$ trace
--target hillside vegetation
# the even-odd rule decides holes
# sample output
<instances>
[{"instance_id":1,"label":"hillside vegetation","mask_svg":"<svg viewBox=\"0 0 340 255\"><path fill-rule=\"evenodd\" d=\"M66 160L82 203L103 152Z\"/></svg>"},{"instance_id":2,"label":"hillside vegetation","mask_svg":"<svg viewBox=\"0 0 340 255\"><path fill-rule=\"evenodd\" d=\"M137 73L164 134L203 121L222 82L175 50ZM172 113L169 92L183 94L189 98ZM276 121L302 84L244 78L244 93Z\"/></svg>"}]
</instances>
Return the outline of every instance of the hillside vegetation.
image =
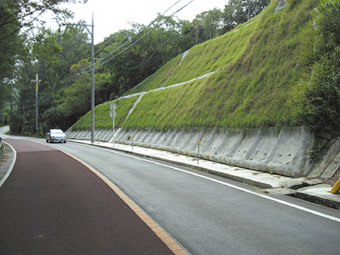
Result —
<instances>
[{"instance_id":1,"label":"hillside vegetation","mask_svg":"<svg viewBox=\"0 0 340 255\"><path fill-rule=\"evenodd\" d=\"M102 104L95 107L95 118L96 128L102 129L101 128L105 129L112 128L112 119L109 115L110 111L110 104L113 102L108 102L103 104ZM119 110L117 111L117 115L115 118L115 127L123 126L122 125L127 116L129 111L134 103L138 97L132 97L127 99L121 100L117 100L114 102ZM90 128L91 122L91 110L80 119L80 120L75 123L72 127L73 130L85 130Z\"/></svg>"},{"instance_id":2,"label":"hillside vegetation","mask_svg":"<svg viewBox=\"0 0 340 255\"><path fill-rule=\"evenodd\" d=\"M181 86L165 90L146 93L132 113L124 122L120 121L122 128L143 128L161 129L199 127L217 127L233 129L267 127L296 126L304 124L308 118L305 112L306 108L313 109L313 100L305 99L317 90L309 88L309 80L313 75L313 68L320 60L315 56L316 34L313 24L315 9L319 4L320 0L289 0L287 6L281 11L273 12L279 1L273 0L269 6L259 15L222 36L192 47L180 65L181 54L174 58L140 84L131 90L127 94L151 90L160 87L164 87L177 83L187 81L210 72L216 72L207 78L193 81ZM334 113L340 106L336 104L331 112L334 123L339 119L338 113ZM335 90L335 105L339 97L339 90ZM127 111L118 106L117 111ZM96 122L96 127L106 126ZM331 70L336 69L338 67L331 66ZM89 124L89 120L84 121Z\"/></svg>"}]
</instances>

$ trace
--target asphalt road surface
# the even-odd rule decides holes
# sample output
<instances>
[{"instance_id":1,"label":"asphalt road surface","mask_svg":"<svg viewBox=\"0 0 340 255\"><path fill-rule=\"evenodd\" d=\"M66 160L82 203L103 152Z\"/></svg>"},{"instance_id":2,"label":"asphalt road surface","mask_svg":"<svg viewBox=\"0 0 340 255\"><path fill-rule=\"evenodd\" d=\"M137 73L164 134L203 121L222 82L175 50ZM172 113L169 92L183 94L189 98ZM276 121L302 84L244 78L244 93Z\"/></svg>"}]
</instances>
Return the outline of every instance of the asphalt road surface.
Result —
<instances>
[{"instance_id":1,"label":"asphalt road surface","mask_svg":"<svg viewBox=\"0 0 340 255\"><path fill-rule=\"evenodd\" d=\"M62 152L47 146L29 141L7 139L8 142L14 146L17 152L17 161L11 174L0 190L0 254L5 255L31 254L35 255L42 254L46 255L55 254L85 255L106 254L173 254L169 249L143 221L98 177L82 164Z\"/></svg>"},{"instance_id":2,"label":"asphalt road surface","mask_svg":"<svg viewBox=\"0 0 340 255\"><path fill-rule=\"evenodd\" d=\"M72 143L65 144L55 144L51 146L65 151L79 158L99 171L119 187L188 250L193 254L295 254L339 254L340 246L340 211L318 206L299 200L281 195L271 196L264 194L257 189L221 178L161 162L101 148Z\"/></svg>"},{"instance_id":3,"label":"asphalt road surface","mask_svg":"<svg viewBox=\"0 0 340 255\"><path fill-rule=\"evenodd\" d=\"M340 248L340 222L292 207L290 203L324 215L336 216L339 221L340 211L317 206L292 198L279 196L272 199L282 199L283 203L269 199L253 187L243 185L221 178L196 172L176 166L172 166L166 163L115 152L108 149L101 149L80 144L68 143L67 145L61 144L53 145L78 157L100 171L119 187L136 202L187 249L193 254L257 254L261 255L268 254L339 254Z\"/></svg>"}]
</instances>

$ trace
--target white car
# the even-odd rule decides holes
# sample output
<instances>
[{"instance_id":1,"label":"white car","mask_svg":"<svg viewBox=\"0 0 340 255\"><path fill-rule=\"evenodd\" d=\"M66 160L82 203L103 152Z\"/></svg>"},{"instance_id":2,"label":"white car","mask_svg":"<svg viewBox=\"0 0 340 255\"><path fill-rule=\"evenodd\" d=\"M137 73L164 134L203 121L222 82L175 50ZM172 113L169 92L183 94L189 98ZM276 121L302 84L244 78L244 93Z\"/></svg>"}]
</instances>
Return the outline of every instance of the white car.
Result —
<instances>
[{"instance_id":1,"label":"white car","mask_svg":"<svg viewBox=\"0 0 340 255\"><path fill-rule=\"evenodd\" d=\"M46 136L46 140L47 144L49 141L50 143L55 142L66 143L66 136L62 130L58 129L51 129L47 132Z\"/></svg>"}]
</instances>

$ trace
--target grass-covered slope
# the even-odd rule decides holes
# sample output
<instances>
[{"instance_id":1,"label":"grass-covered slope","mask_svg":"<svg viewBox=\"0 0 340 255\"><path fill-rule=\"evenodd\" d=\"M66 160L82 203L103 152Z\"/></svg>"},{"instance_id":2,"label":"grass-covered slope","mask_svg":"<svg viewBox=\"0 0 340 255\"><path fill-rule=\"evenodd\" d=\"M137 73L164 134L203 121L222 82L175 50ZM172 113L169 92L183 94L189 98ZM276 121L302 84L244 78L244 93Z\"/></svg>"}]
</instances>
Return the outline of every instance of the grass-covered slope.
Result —
<instances>
[{"instance_id":1,"label":"grass-covered slope","mask_svg":"<svg viewBox=\"0 0 340 255\"><path fill-rule=\"evenodd\" d=\"M157 72L147 78L139 84L133 88L131 89L126 93L123 95L130 95L136 93L148 91L159 88L159 87L163 87L167 81L171 76L178 65L180 61L181 57L181 55L179 55L171 60L160 68Z\"/></svg>"},{"instance_id":2,"label":"grass-covered slope","mask_svg":"<svg viewBox=\"0 0 340 255\"><path fill-rule=\"evenodd\" d=\"M174 58L160 68L157 72L150 76L134 88L125 93L127 95L140 92L147 91L161 87L164 87L178 83L187 81L205 74L219 70L220 68L231 64L240 57L240 56L247 47L248 42L253 30L256 25L257 17L248 22L239 26L235 29L225 35L195 46L189 50L189 52L180 64L182 54Z\"/></svg>"},{"instance_id":3,"label":"grass-covered slope","mask_svg":"<svg viewBox=\"0 0 340 255\"><path fill-rule=\"evenodd\" d=\"M182 86L160 91L146 93L128 118L119 123L125 128L144 128L163 129L189 127L213 127L234 128L295 126L303 124L303 120L295 114L300 112L297 93L301 96L301 92L304 88L298 85L298 81L308 73L308 69L313 39L313 9L318 6L319 0L288 0L288 4L282 11L273 12L279 1L272 0L271 4L258 16L239 26L227 34L199 45L193 46L180 65L181 55L171 60L154 74L126 94L151 90L190 80L194 78L213 71L218 71L207 78L191 82ZM96 121L96 127L107 127L105 123L111 121L106 111L102 121ZM117 111L128 112L118 106ZM134 97L129 104L133 105ZM73 128L79 126L78 121ZM87 125L80 125L82 129Z\"/></svg>"},{"instance_id":4,"label":"grass-covered slope","mask_svg":"<svg viewBox=\"0 0 340 255\"><path fill-rule=\"evenodd\" d=\"M112 128L112 119L109 115L111 110L110 109L110 104L114 102L117 106L117 110L116 108L117 115L115 118L115 127L120 127L123 123L127 116L129 111L134 103L138 97L136 96L134 97L128 98L114 101L99 105L95 107L95 127L99 129L108 129ZM81 118L72 126L72 130L88 130L91 126L91 111L90 111Z\"/></svg>"},{"instance_id":5,"label":"grass-covered slope","mask_svg":"<svg viewBox=\"0 0 340 255\"><path fill-rule=\"evenodd\" d=\"M278 1L273 1L259 16L223 36L193 47L182 63L176 66L168 65L175 69L170 77L163 77L167 80L162 86L189 80L193 78L212 71L221 70L207 79L195 81L183 86L163 91L146 93L132 114L124 124L124 128L148 128L163 129L185 127L213 127L236 128L291 125L300 125L303 121L294 117L296 111L295 96L298 90L297 81L307 72L308 48L312 39L313 22L312 11L318 4L318 0L290 0L284 10L274 13ZM162 74L157 72L154 76Z\"/></svg>"}]
</instances>

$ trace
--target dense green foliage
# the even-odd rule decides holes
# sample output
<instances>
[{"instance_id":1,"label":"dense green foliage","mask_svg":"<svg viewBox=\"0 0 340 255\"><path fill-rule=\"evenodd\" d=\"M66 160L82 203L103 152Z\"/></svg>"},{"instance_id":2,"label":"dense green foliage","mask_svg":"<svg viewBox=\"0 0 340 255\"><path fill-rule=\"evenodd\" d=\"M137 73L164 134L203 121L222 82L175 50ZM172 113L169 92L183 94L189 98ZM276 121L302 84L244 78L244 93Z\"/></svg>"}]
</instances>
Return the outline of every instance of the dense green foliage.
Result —
<instances>
[{"instance_id":1,"label":"dense green foliage","mask_svg":"<svg viewBox=\"0 0 340 255\"><path fill-rule=\"evenodd\" d=\"M5 123L5 113L7 116L7 113L1 111L5 106L6 99L12 98L11 83L10 81L13 77L13 73L15 69L15 63L18 55L22 54L23 38L19 36L19 32L16 28L21 25L17 18L5 25L6 19L5 17L10 17L12 14L12 7L2 4L0 6L0 47L1 51L0 64L0 124Z\"/></svg>"},{"instance_id":2,"label":"dense green foliage","mask_svg":"<svg viewBox=\"0 0 340 255\"><path fill-rule=\"evenodd\" d=\"M17 80L15 85L18 90L18 101L15 110L12 111L11 124L11 131L14 133L32 133L35 129L35 82L31 82L36 79L36 72L39 78L39 114L40 132L42 133L50 127L59 127L64 128L69 125L68 119L65 118L57 108L62 97L64 88L72 84L72 76L68 76L70 67L80 59L88 56L89 52L88 37L83 28L66 28L66 30L54 32L43 29L36 37L32 47L32 54L28 55L21 64L17 66L16 78ZM79 98L83 99L84 95Z\"/></svg>"},{"instance_id":3,"label":"dense green foliage","mask_svg":"<svg viewBox=\"0 0 340 255\"><path fill-rule=\"evenodd\" d=\"M177 55L179 56L175 57L169 61L164 65L155 73L151 75L144 80L139 84L125 93L124 95L128 95L140 92L144 92L147 91L161 87L164 87L167 80L173 73L175 69L179 64L180 63L181 55Z\"/></svg>"},{"instance_id":4,"label":"dense green foliage","mask_svg":"<svg viewBox=\"0 0 340 255\"><path fill-rule=\"evenodd\" d=\"M299 105L302 110L297 112L299 117L303 118L314 131L321 136L325 134L340 135L340 31L340 0L322 0L319 5L315 13L316 28L315 33L315 42L312 52L311 50L310 70L304 79L300 80L300 85L303 89L299 96Z\"/></svg>"},{"instance_id":5,"label":"dense green foliage","mask_svg":"<svg viewBox=\"0 0 340 255\"><path fill-rule=\"evenodd\" d=\"M42 25L40 18L44 13L48 12L53 13L60 19L71 17L70 13L66 10L58 8L61 3L72 2L87 2L87 0L45 0L41 1L33 0L5 0L0 2L0 47L1 51L0 64L0 125L9 123L8 115L12 115L13 119L22 119L22 116L15 116L14 112L18 98L18 86L15 82L18 80L17 73L17 68L24 64L31 65L32 58L28 57L32 52L31 46L32 38L32 29ZM29 104L25 109L29 109ZM19 123L13 124L19 126Z\"/></svg>"}]
</instances>

